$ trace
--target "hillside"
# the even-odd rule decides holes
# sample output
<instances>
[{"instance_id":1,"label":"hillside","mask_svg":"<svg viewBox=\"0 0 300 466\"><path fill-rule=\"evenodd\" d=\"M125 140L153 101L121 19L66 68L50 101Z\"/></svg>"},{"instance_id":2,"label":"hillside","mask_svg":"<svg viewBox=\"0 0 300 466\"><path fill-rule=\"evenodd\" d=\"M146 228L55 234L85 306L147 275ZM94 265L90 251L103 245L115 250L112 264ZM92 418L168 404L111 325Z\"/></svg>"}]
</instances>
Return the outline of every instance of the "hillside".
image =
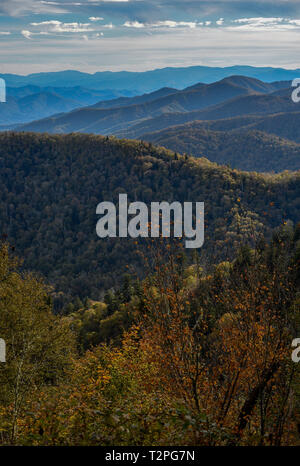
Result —
<instances>
[{"instance_id":1,"label":"hillside","mask_svg":"<svg viewBox=\"0 0 300 466\"><path fill-rule=\"evenodd\" d=\"M142 139L167 148L180 153L185 153L198 157L206 157L211 161L220 164L227 164L234 168L250 171L269 172L278 172L286 170L300 170L300 144L255 130L215 131L204 129L201 122L194 122L183 125L172 127L165 130L143 135Z\"/></svg>"},{"instance_id":2,"label":"hillside","mask_svg":"<svg viewBox=\"0 0 300 466\"><path fill-rule=\"evenodd\" d=\"M167 113L138 122L130 127L114 132L119 137L139 138L144 134L149 132L158 131L169 127L186 123L198 120L208 121L229 120L235 124L235 127L243 126L246 117L252 118L252 122L257 122L259 117L282 113L289 114L291 119L293 119L293 113L298 113L298 105L291 101L290 95L280 96L270 94L266 95L252 95L239 97L227 100L223 103L200 110L185 113L179 112Z\"/></svg>"},{"instance_id":3,"label":"hillside","mask_svg":"<svg viewBox=\"0 0 300 466\"><path fill-rule=\"evenodd\" d=\"M122 97L115 99L107 100L98 102L92 106L95 108L100 109L116 108L125 107L150 102L160 98L162 98L175 93L179 92L177 89L165 87L153 92L133 97Z\"/></svg>"},{"instance_id":4,"label":"hillside","mask_svg":"<svg viewBox=\"0 0 300 466\"><path fill-rule=\"evenodd\" d=\"M299 200L300 173L275 176L241 172L211 163L206 159L197 159L175 156L172 152L157 148L151 144L83 134L59 136L7 132L0 135L0 230L25 260L25 267L41 272L58 290L70 295L98 299L104 291L117 284L129 267L141 272L140 256L137 251L147 246L147 240L139 240L138 245L131 239L110 239L100 240L96 235L95 228L98 217L95 213L97 204L103 200L116 202L120 193L128 193L129 201L138 200L148 203L155 201L204 201L206 222L205 243L200 252L204 265L209 257L209 263L229 257L239 241L253 241L253 234L263 233L268 237L271 229L286 221L299 222L300 205Z\"/></svg>"}]
</instances>

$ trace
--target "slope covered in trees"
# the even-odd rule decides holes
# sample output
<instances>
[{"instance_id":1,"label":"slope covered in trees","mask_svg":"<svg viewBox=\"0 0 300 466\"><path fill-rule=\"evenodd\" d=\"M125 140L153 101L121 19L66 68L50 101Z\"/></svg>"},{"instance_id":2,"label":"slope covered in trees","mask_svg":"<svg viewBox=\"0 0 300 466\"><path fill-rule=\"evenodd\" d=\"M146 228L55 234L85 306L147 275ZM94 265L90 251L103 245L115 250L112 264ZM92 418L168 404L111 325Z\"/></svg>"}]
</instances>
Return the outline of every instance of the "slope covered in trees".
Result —
<instances>
[{"instance_id":1,"label":"slope covered in trees","mask_svg":"<svg viewBox=\"0 0 300 466\"><path fill-rule=\"evenodd\" d=\"M130 238L114 238L98 239L95 229L97 220L96 207L100 201L118 202L119 193L127 193L129 202L137 200L148 204L153 201L178 201L205 202L205 243L201 251L203 262L208 264L231 257L234 249L241 239L251 242L261 233L269 236L271 229L285 222L297 222L299 218L299 194L300 174L283 174L276 176L239 172L228 167L220 167L204 159L183 157L163 149L159 149L148 143L96 136L78 135L59 136L15 133L1 133L0 138L0 230L17 249L18 253L24 258L24 266L42 273L57 291L56 302L63 298L59 292L63 292L73 297L99 299L104 291L117 284L129 267L134 267L137 273L141 273L141 262L138 251L148 245L147 239L135 241Z\"/></svg>"},{"instance_id":2,"label":"slope covered in trees","mask_svg":"<svg viewBox=\"0 0 300 466\"><path fill-rule=\"evenodd\" d=\"M144 135L142 138L153 143L181 153L186 153L198 157L206 157L211 161L220 164L227 164L234 168L250 171L269 172L279 172L287 169L292 170L300 170L300 144L271 135L256 130L214 131L203 129L201 122L195 122Z\"/></svg>"},{"instance_id":3,"label":"slope covered in trees","mask_svg":"<svg viewBox=\"0 0 300 466\"><path fill-rule=\"evenodd\" d=\"M24 275L6 246L0 247L0 334L7 342L7 363L0 365L0 445L67 445L138 446L142 445L229 446L294 446L299 445L300 366L291 360L291 342L299 333L299 251L300 225L296 229L286 226L276 230L269 245L261 239L253 249L243 245L231 261L217 264L209 275L204 273L197 260L189 267L184 266L182 248L175 244L154 244L150 251L148 275L127 296L123 288L123 303L116 301L116 312L103 303L90 303L83 309L64 317L54 317L50 312L50 299L42 282L31 275ZM103 332L109 317L114 323L115 336ZM119 317L122 312L131 316L131 322L125 325Z\"/></svg>"}]
</instances>

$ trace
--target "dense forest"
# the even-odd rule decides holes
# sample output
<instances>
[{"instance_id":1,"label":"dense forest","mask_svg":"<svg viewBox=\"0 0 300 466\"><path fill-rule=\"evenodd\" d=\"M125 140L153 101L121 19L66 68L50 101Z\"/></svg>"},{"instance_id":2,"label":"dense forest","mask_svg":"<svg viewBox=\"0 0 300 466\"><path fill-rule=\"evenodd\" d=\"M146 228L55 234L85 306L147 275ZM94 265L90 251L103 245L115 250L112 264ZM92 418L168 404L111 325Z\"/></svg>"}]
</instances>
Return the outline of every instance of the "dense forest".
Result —
<instances>
[{"instance_id":1,"label":"dense forest","mask_svg":"<svg viewBox=\"0 0 300 466\"><path fill-rule=\"evenodd\" d=\"M150 134L144 135L145 140L153 142L153 143L181 153L187 153L196 157L207 157L210 161L229 166L242 170L264 172L280 172L287 169L292 170L300 170L300 144L284 139L255 130L225 131L213 131L202 128L202 122L196 122L170 128Z\"/></svg>"},{"instance_id":2,"label":"dense forest","mask_svg":"<svg viewBox=\"0 0 300 466\"><path fill-rule=\"evenodd\" d=\"M205 273L197 255L191 265L186 265L182 245L161 240L150 246L148 255L144 257L148 273L144 280L131 281L129 276L118 291L107 296L105 302L86 301L78 310L71 310L67 316L54 316L48 287L33 274L23 272L11 248L5 243L0 248L0 334L7 343L7 364L0 364L0 445L188 445L214 446L219 445L299 445L300 419L300 366L291 360L291 341L300 331L299 296L300 270L300 227L285 225L275 231L269 244L261 238L252 249L243 243L232 261L217 263L210 274ZM110 319L111 334L107 333Z\"/></svg>"},{"instance_id":3,"label":"dense forest","mask_svg":"<svg viewBox=\"0 0 300 466\"><path fill-rule=\"evenodd\" d=\"M0 337L6 341L6 363L0 363L0 445L202 445L300 445L300 365L292 360L292 342L300 333L300 277L299 172L285 172L275 175L241 171L155 146L150 142L121 140L111 137L75 134L61 136L6 132L0 135L0 229L2 237L0 248ZM119 193L127 193L130 201L205 202L205 242L201 249L188 251L180 238L99 238L96 234L96 207L100 201L118 201Z\"/></svg>"},{"instance_id":4,"label":"dense forest","mask_svg":"<svg viewBox=\"0 0 300 466\"><path fill-rule=\"evenodd\" d=\"M127 193L129 201L178 201L205 202L205 243L201 251L201 262L208 272L210 265L222 260L231 260L242 239L252 245L260 234L270 239L272 229L282 224L295 224L299 219L299 196L300 174L284 172L278 175L266 175L238 171L225 166L221 167L203 158L196 159L156 147L149 143L116 139L112 137L74 134L62 136L6 132L0 135L0 177L1 183L0 206L0 231L24 260L24 268L38 272L54 287L52 294L57 310L78 298L82 301L86 298L101 300L107 290L120 286L123 275L133 270L139 277L143 272L143 265L139 251L147 249L146 239L109 238L102 240L97 237L95 228L97 223L96 206L101 201L117 202L119 193Z\"/></svg>"}]
</instances>

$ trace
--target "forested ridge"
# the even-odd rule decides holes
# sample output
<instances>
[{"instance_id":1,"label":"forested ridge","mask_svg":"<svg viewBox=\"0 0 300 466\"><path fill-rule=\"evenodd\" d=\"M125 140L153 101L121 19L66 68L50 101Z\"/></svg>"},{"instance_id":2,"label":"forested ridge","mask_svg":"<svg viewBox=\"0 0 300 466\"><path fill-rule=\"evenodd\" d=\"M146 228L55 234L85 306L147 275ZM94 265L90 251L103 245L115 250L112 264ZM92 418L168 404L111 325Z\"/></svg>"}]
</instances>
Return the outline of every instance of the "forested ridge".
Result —
<instances>
[{"instance_id":1,"label":"forested ridge","mask_svg":"<svg viewBox=\"0 0 300 466\"><path fill-rule=\"evenodd\" d=\"M253 249L242 244L233 260L217 264L209 275L205 273L196 257L194 263L187 267L184 262L184 254L180 245L159 243L153 244L147 258L148 273L145 279L131 284L128 280L118 292L106 297L106 303L87 300L82 307L65 316L54 316L48 288L32 274L24 274L9 247L5 244L0 247L0 334L7 344L7 362L0 365L0 445L138 445L234 446L239 445L299 445L300 365L291 360L291 342L299 333L299 287L300 229L286 225L276 230L269 245L261 238Z\"/></svg>"},{"instance_id":2,"label":"forested ridge","mask_svg":"<svg viewBox=\"0 0 300 466\"><path fill-rule=\"evenodd\" d=\"M286 169L293 170L300 170L300 144L295 142L272 135L256 130L247 130L243 129L232 131L215 131L204 129L202 121L183 125L176 126L164 130L144 135L143 139L181 153L186 153L198 157L205 156L211 161L220 164L228 165L241 170L265 172L280 172Z\"/></svg>"},{"instance_id":3,"label":"forested ridge","mask_svg":"<svg viewBox=\"0 0 300 466\"><path fill-rule=\"evenodd\" d=\"M148 142L121 140L111 137L75 134L62 136L7 132L0 135L0 213L2 242L0 246L0 337L6 341L6 363L0 365L0 445L203 445L299 445L300 416L299 365L291 360L293 339L299 337L300 325L299 309L300 261L299 189L300 173L285 172L275 175L244 172L156 147ZM103 200L117 202L120 193L127 193L130 201L203 201L205 205L205 242L203 247L188 254L181 240L157 238L139 239L98 238L96 234L96 205Z\"/></svg>"},{"instance_id":4,"label":"forested ridge","mask_svg":"<svg viewBox=\"0 0 300 466\"><path fill-rule=\"evenodd\" d=\"M285 173L275 176L241 172L214 164L203 158L199 159L175 154L147 143L97 136L76 134L61 136L7 132L0 135L0 170L1 184L0 207L1 234L5 236L23 258L25 267L39 272L59 291L75 297L97 299L108 289L116 285L127 269L128 264L140 271L140 262L136 242L129 238L99 239L96 234L96 206L101 200L117 202L119 193L127 193L129 202L137 200L147 203L154 201L178 201L205 202L205 243L200 253L210 262L229 258L240 239L252 241L255 235L263 234L269 237L272 229L285 222L298 222L300 173ZM147 242L139 241L138 248Z\"/></svg>"}]
</instances>

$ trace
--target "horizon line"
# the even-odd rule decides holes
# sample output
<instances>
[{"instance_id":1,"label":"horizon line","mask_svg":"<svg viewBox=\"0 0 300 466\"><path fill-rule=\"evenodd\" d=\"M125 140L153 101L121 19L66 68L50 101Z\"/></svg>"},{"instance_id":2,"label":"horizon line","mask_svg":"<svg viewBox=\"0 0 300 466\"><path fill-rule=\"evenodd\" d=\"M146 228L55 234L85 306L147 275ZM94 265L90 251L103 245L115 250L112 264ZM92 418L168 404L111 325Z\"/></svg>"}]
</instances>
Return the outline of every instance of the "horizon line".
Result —
<instances>
[{"instance_id":1,"label":"horizon line","mask_svg":"<svg viewBox=\"0 0 300 466\"><path fill-rule=\"evenodd\" d=\"M126 73L137 73L141 74L153 71L157 71L169 69L185 69L198 68L221 69L228 69L237 67L244 68L270 69L273 70L296 71L300 71L300 68L287 68L283 66L279 66L277 67L273 66L253 65L244 65L234 64L236 65L224 66L198 65L178 66L165 66L156 68L152 68L147 70L141 71L135 71L123 69L118 71L106 70L101 70L93 72L82 71L79 69L68 69L53 71L44 71L25 74L10 73L6 73L0 72L0 76L3 75L10 75L26 77L39 74L74 72L91 75L92 76L98 73L113 73L113 74L125 72Z\"/></svg>"}]
</instances>

